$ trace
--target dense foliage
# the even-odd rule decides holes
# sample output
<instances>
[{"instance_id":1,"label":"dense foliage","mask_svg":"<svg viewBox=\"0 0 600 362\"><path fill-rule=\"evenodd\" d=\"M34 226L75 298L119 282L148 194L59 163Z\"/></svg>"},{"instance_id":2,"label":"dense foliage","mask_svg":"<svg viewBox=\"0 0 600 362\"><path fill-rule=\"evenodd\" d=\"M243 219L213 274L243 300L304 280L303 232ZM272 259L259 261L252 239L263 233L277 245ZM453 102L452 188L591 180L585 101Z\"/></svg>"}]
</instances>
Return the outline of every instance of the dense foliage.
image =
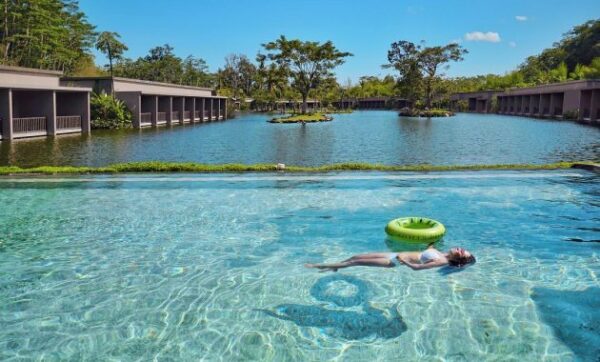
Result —
<instances>
[{"instance_id":1,"label":"dense foliage","mask_svg":"<svg viewBox=\"0 0 600 362\"><path fill-rule=\"evenodd\" d=\"M1 64L65 71L67 73L72 73L82 66L89 64L92 58L90 50L95 38L94 27L88 23L85 14L80 11L77 2L73 0L5 0L0 3L0 38Z\"/></svg>"},{"instance_id":2,"label":"dense foliage","mask_svg":"<svg viewBox=\"0 0 600 362\"><path fill-rule=\"evenodd\" d=\"M365 76L361 77L356 85L348 84L345 88L345 92L349 97L356 98L360 98L393 96L397 94L397 87L396 80L390 75L381 78L373 76Z\"/></svg>"},{"instance_id":3,"label":"dense foliage","mask_svg":"<svg viewBox=\"0 0 600 362\"><path fill-rule=\"evenodd\" d=\"M124 102L111 95L104 93L92 95L90 107L91 107L91 126L95 129L112 129L129 128L132 124L132 115Z\"/></svg>"},{"instance_id":4,"label":"dense foliage","mask_svg":"<svg viewBox=\"0 0 600 362\"><path fill-rule=\"evenodd\" d=\"M173 49L170 45L166 44L151 49L148 55L135 60L129 59L122 59L117 62L114 67L114 75L116 76L146 80L178 84L196 86L213 86L213 75L209 74L207 64L203 59L194 57L190 55L186 59L182 59L174 54Z\"/></svg>"}]
</instances>

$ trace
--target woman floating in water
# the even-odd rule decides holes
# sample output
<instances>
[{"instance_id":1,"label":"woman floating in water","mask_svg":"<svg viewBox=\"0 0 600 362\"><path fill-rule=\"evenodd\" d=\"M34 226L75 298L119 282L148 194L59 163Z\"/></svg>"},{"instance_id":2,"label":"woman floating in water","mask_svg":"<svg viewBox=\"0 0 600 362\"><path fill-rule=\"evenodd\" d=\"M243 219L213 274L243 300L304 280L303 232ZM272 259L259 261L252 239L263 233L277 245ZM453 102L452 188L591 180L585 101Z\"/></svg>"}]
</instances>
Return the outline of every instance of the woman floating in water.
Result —
<instances>
[{"instance_id":1,"label":"woman floating in water","mask_svg":"<svg viewBox=\"0 0 600 362\"><path fill-rule=\"evenodd\" d=\"M459 247L452 248L446 253L439 251L430 245L424 252L408 252L392 253L388 252L380 253L369 253L356 255L339 263L323 264L304 264L309 268L315 268L325 270L337 271L338 269L356 266L389 267L393 267L399 264L403 264L414 270L426 269L445 266L448 265L458 267L462 267L469 264L475 263L475 257L468 251Z\"/></svg>"}]
</instances>

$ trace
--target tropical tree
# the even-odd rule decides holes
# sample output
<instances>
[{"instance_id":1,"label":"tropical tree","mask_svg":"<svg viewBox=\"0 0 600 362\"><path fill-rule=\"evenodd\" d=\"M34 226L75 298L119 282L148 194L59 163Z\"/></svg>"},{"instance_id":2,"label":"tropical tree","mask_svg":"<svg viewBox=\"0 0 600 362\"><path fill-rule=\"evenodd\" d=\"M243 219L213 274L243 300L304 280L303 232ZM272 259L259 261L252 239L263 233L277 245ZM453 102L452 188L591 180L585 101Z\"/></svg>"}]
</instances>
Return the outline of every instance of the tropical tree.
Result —
<instances>
[{"instance_id":1,"label":"tropical tree","mask_svg":"<svg viewBox=\"0 0 600 362\"><path fill-rule=\"evenodd\" d=\"M328 77L330 78L325 78L318 84L316 88L311 91L311 95L318 100L321 106L327 107L333 102L339 99L338 93L339 95L341 92L340 87L335 77Z\"/></svg>"},{"instance_id":2,"label":"tropical tree","mask_svg":"<svg viewBox=\"0 0 600 362\"><path fill-rule=\"evenodd\" d=\"M554 44L555 47L563 49L565 54L564 60L569 70L572 69L578 64L583 64L587 65L592 63L595 58L600 57L600 19L588 21L575 27L564 35L560 42Z\"/></svg>"},{"instance_id":3,"label":"tropical tree","mask_svg":"<svg viewBox=\"0 0 600 362\"><path fill-rule=\"evenodd\" d=\"M382 67L387 68L394 68L399 74L397 85L400 95L406 98L413 103L420 99L422 92L422 81L423 77L421 71L421 67L419 55L419 50L418 46L411 42L407 41L400 41L392 43L387 55L388 63Z\"/></svg>"},{"instance_id":4,"label":"tropical tree","mask_svg":"<svg viewBox=\"0 0 600 362\"><path fill-rule=\"evenodd\" d=\"M174 54L174 48L168 44L152 48L147 56L143 58L143 66L147 72L146 77L152 78L152 80L169 83L181 83L183 75L182 59Z\"/></svg>"},{"instance_id":5,"label":"tropical tree","mask_svg":"<svg viewBox=\"0 0 600 362\"><path fill-rule=\"evenodd\" d=\"M288 87L288 80L286 70L274 63L267 64L267 56L258 52L256 59L257 64L255 75L254 87L251 95L255 100L258 106L263 110L265 105L269 109L273 109L276 101L282 99Z\"/></svg>"},{"instance_id":6,"label":"tropical tree","mask_svg":"<svg viewBox=\"0 0 600 362\"><path fill-rule=\"evenodd\" d=\"M179 83L182 84L200 87L212 85L213 81L214 75L209 72L208 65L204 59L195 57L190 55L183 60L182 66L183 70L182 78Z\"/></svg>"},{"instance_id":7,"label":"tropical tree","mask_svg":"<svg viewBox=\"0 0 600 362\"><path fill-rule=\"evenodd\" d=\"M423 71L425 76L425 85L426 107L431 107L431 103L434 83L437 79L439 69L443 67L447 68L449 66L445 64L451 61L463 61L463 56L468 51L456 43L452 43L444 46L426 47L422 48L420 57Z\"/></svg>"},{"instance_id":8,"label":"tropical tree","mask_svg":"<svg viewBox=\"0 0 600 362\"><path fill-rule=\"evenodd\" d=\"M425 106L430 107L435 84L440 75L438 71L443 68L447 68L450 61L459 61L463 60L463 56L468 51L456 43L453 43L442 46L425 47L424 42L417 45L408 41L399 41L391 44L391 48L388 52L388 64L384 67L391 67L395 69L400 73L400 77L399 81L400 85L406 88L413 88L420 89L423 85L425 94Z\"/></svg>"},{"instance_id":9,"label":"tropical tree","mask_svg":"<svg viewBox=\"0 0 600 362\"><path fill-rule=\"evenodd\" d=\"M99 34L95 44L95 48L107 56L109 60L109 68L110 76L113 77L113 59L121 59L124 52L128 50L128 48L126 45L119 41L120 37L118 33L114 32L104 31Z\"/></svg>"},{"instance_id":10,"label":"tropical tree","mask_svg":"<svg viewBox=\"0 0 600 362\"><path fill-rule=\"evenodd\" d=\"M255 65L250 61L246 55L240 54L231 54L225 58L225 64L224 69L218 71L219 87L231 89L233 97L240 98L246 96L250 96L256 79L256 73L257 69Z\"/></svg>"},{"instance_id":11,"label":"tropical tree","mask_svg":"<svg viewBox=\"0 0 600 362\"><path fill-rule=\"evenodd\" d=\"M344 58L352 55L351 53L339 51L330 40L324 43L306 41L302 41L297 39L289 40L283 34L279 39L262 45L269 52L267 55L268 59L274 62L286 71L288 77L292 80L291 87L301 95L302 101L301 113L306 113L307 107L307 99L310 91L318 86L322 80L333 76L333 69L338 66L344 63Z\"/></svg>"},{"instance_id":12,"label":"tropical tree","mask_svg":"<svg viewBox=\"0 0 600 362\"><path fill-rule=\"evenodd\" d=\"M552 82L563 82L567 80L568 78L568 73L567 66L565 62L561 62L555 69L550 70L549 75L549 81Z\"/></svg>"}]
</instances>

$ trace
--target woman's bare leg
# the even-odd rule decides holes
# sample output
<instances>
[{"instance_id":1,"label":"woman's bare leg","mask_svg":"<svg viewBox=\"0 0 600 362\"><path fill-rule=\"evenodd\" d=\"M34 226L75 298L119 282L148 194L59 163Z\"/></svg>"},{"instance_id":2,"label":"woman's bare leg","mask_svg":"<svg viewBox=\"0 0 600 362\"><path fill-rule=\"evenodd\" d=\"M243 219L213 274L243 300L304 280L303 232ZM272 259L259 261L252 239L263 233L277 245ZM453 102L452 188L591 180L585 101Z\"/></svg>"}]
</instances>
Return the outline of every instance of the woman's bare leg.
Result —
<instances>
[{"instance_id":1,"label":"woman's bare leg","mask_svg":"<svg viewBox=\"0 0 600 362\"><path fill-rule=\"evenodd\" d=\"M352 260L352 258L342 262L337 263L321 264L305 264L305 267L336 271L339 269L355 266L361 266L384 267L391 267L395 265L393 264L387 256L389 253L384 257L372 257Z\"/></svg>"},{"instance_id":2,"label":"woman's bare leg","mask_svg":"<svg viewBox=\"0 0 600 362\"><path fill-rule=\"evenodd\" d=\"M371 253L361 254L355 255L348 259L344 260L344 262L348 261L365 260L375 259L388 258L389 260L390 255L395 253L385 252L377 252L375 253Z\"/></svg>"}]
</instances>

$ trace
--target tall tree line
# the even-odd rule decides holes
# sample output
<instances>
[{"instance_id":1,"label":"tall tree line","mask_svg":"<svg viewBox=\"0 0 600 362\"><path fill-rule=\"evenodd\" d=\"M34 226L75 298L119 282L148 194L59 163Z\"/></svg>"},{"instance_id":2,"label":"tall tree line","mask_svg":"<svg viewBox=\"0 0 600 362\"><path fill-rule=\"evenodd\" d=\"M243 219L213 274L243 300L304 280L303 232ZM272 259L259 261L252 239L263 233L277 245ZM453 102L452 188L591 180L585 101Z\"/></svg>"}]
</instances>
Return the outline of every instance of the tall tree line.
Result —
<instances>
[{"instance_id":1,"label":"tall tree line","mask_svg":"<svg viewBox=\"0 0 600 362\"><path fill-rule=\"evenodd\" d=\"M174 48L167 44L152 48L146 56L134 60L127 58L119 58L113 68L114 76L185 85L205 87L210 87L214 86L214 75L209 73L207 64L202 58L198 58L191 55L183 59L175 55Z\"/></svg>"},{"instance_id":2,"label":"tall tree line","mask_svg":"<svg viewBox=\"0 0 600 362\"><path fill-rule=\"evenodd\" d=\"M83 64L88 64L93 60L90 51L95 39L94 26L88 22L84 13L80 11L77 1L71 0L0 0L0 54L2 64L63 71L70 74Z\"/></svg>"}]
</instances>

